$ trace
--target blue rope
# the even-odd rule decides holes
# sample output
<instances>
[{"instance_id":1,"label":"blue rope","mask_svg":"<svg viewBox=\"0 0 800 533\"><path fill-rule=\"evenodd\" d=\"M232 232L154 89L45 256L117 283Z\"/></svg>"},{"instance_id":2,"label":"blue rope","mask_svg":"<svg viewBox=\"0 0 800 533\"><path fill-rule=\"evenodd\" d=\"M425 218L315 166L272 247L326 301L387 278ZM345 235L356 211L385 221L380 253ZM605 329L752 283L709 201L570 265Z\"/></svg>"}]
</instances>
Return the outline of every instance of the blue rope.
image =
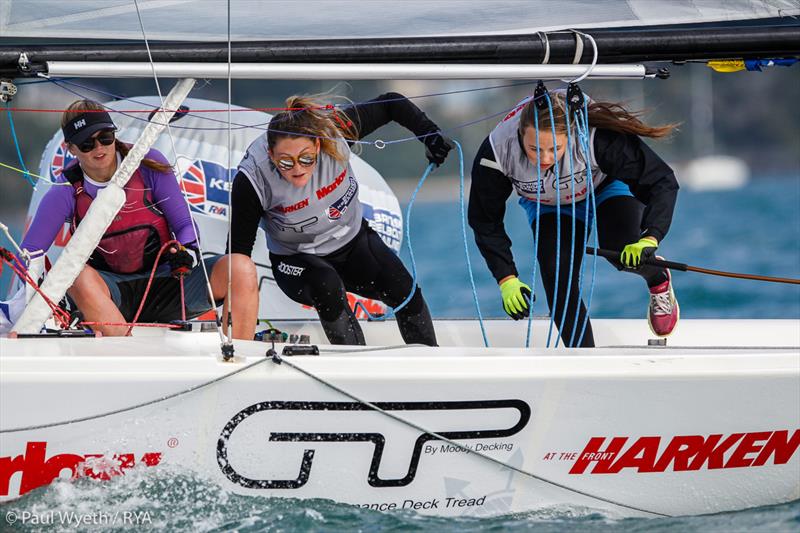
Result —
<instances>
[{"instance_id":1,"label":"blue rope","mask_svg":"<svg viewBox=\"0 0 800 533\"><path fill-rule=\"evenodd\" d=\"M538 249L540 229L541 191L543 184L541 176L539 136L538 107L533 103L535 127L537 164L536 215L534 235L533 267L530 286L531 288L531 297L526 337L526 348L530 347L531 336L533 317L533 306L535 299L535 288L538 260Z\"/></svg>"},{"instance_id":2,"label":"blue rope","mask_svg":"<svg viewBox=\"0 0 800 533\"><path fill-rule=\"evenodd\" d=\"M458 150L459 156L460 180L460 204L462 231L463 243L474 302L484 342L485 347L490 347L485 329L481 312L474 279L472 266L469 252L466 228L466 214L464 192L465 184L464 161L462 147L458 141L453 140Z\"/></svg>"},{"instance_id":3,"label":"blue rope","mask_svg":"<svg viewBox=\"0 0 800 533\"><path fill-rule=\"evenodd\" d=\"M557 220L556 227L556 265L560 265L560 249L561 229L560 218L561 212L559 183L560 185L560 175L558 153L558 148L556 138L555 122L553 114L552 103L548 93L546 93L553 140L554 158L554 188L556 192L556 216ZM550 348L552 334L554 323L554 313L551 308L546 348ZM557 295L556 292L559 285L559 278L560 268L557 266L556 270L554 292L554 300Z\"/></svg>"},{"instance_id":4,"label":"blue rope","mask_svg":"<svg viewBox=\"0 0 800 533\"><path fill-rule=\"evenodd\" d=\"M592 276L590 284L589 296L587 302L587 308L578 342L578 345L581 345L589 319L589 315L595 283L597 264L598 259L597 254L593 254ZM595 249L599 249L598 240L597 219L596 196L592 187L590 191L590 196L592 204L592 225L593 243ZM588 120L588 103L585 98L584 103L584 127L584 154L591 154L589 125ZM590 174L589 181L592 179Z\"/></svg>"},{"instance_id":5,"label":"blue rope","mask_svg":"<svg viewBox=\"0 0 800 533\"><path fill-rule=\"evenodd\" d=\"M19 162L23 170L23 175L28 182L35 190L36 184L31 177L30 173L25 164L20 148L19 140L18 140L11 111L8 108L10 103L6 102L6 108L10 129Z\"/></svg>"},{"instance_id":6,"label":"blue rope","mask_svg":"<svg viewBox=\"0 0 800 533\"><path fill-rule=\"evenodd\" d=\"M417 285L417 278L416 265L412 246L410 224L412 207L418 193L427 178L435 167L434 163L429 163L418 183L411 196L406 210L405 221L406 226L405 231L405 235L411 263L412 283L410 292L401 304L394 308L389 307L388 312L382 315L372 315L361 302L357 301L354 306L354 309L361 308L367 316L369 320L379 321L383 321L394 316L399 311L404 308L413 297L416 291Z\"/></svg>"},{"instance_id":7,"label":"blue rope","mask_svg":"<svg viewBox=\"0 0 800 533\"><path fill-rule=\"evenodd\" d=\"M582 130L581 118L581 112L577 110L575 120L575 127L578 140L578 145L583 153L584 162L586 166L586 177L587 197L585 200L584 233L580 252L581 256L581 268L578 275L578 295L575 308L576 318L573 325L569 343L571 347L574 347L575 335L577 331L578 316L583 296L583 285L585 269L585 245L588 241L589 226L593 224L589 217L590 205L589 197L593 195L593 182L591 164L591 152L586 150L588 145L587 132ZM588 320L588 307L584 319L584 325L581 331L585 331L585 325Z\"/></svg>"},{"instance_id":8,"label":"blue rope","mask_svg":"<svg viewBox=\"0 0 800 533\"><path fill-rule=\"evenodd\" d=\"M567 287L564 299L564 306L558 328L560 336L556 338L555 347L558 347L559 341L563 332L571 290L571 282L574 269L576 228L575 184L574 163L574 156L573 158L570 117L568 108L565 116L567 140L567 148L571 186L571 235L570 256ZM560 228L561 221L560 216L557 222ZM560 263L557 262L557 269L560 269ZM560 187L557 192L560 199ZM556 291L558 286L556 282Z\"/></svg>"}]
</instances>

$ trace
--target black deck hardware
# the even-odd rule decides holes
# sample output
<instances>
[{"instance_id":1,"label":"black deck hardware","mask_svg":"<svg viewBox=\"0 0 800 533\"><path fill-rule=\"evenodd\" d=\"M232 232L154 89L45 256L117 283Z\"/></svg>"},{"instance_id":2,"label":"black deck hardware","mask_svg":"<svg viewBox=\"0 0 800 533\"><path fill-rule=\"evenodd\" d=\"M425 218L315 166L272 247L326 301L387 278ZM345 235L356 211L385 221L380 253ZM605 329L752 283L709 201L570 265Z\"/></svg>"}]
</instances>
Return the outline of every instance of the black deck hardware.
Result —
<instances>
[{"instance_id":1,"label":"black deck hardware","mask_svg":"<svg viewBox=\"0 0 800 533\"><path fill-rule=\"evenodd\" d=\"M317 345L287 345L283 347L282 355L286 356L305 355L319 355L319 350Z\"/></svg>"},{"instance_id":2,"label":"black deck hardware","mask_svg":"<svg viewBox=\"0 0 800 533\"><path fill-rule=\"evenodd\" d=\"M16 338L80 338L101 337L94 332L80 329L61 330L47 329L43 332L39 333L16 333L14 334Z\"/></svg>"},{"instance_id":3,"label":"black deck hardware","mask_svg":"<svg viewBox=\"0 0 800 533\"><path fill-rule=\"evenodd\" d=\"M170 322L170 325L174 327L171 328L174 331L178 331L189 332L193 331L192 323L188 321L175 320Z\"/></svg>"}]
</instances>

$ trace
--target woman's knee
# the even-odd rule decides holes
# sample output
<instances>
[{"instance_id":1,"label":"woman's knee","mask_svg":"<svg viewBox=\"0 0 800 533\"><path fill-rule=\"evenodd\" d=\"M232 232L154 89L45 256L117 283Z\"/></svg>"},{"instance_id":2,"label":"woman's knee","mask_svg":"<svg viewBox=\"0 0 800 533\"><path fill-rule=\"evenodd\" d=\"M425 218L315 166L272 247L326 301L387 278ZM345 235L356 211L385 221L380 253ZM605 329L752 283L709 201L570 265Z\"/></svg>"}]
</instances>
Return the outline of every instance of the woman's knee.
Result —
<instances>
[{"instance_id":1,"label":"woman's knee","mask_svg":"<svg viewBox=\"0 0 800 533\"><path fill-rule=\"evenodd\" d=\"M111 296L109 290L105 282L98 272L92 266L85 265L83 269L71 286L67 292L74 299L80 299L89 296L95 296L99 293L107 296Z\"/></svg>"},{"instance_id":2,"label":"woman's knee","mask_svg":"<svg viewBox=\"0 0 800 533\"><path fill-rule=\"evenodd\" d=\"M229 262L230 262L231 281L232 289L239 291L257 291L257 270L255 265L251 258L247 255L234 253L223 257L218 260L213 267L211 276L212 280L212 286L226 285L228 280Z\"/></svg>"}]
</instances>

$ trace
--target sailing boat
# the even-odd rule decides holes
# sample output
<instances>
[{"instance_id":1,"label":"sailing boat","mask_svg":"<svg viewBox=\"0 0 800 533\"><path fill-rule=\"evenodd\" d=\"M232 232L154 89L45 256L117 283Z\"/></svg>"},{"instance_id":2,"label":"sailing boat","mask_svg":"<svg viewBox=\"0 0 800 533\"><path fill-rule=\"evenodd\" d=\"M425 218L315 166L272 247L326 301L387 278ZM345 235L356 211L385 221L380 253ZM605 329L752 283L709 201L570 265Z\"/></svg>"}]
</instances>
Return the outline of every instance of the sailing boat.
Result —
<instances>
[{"instance_id":1,"label":"sailing boat","mask_svg":"<svg viewBox=\"0 0 800 533\"><path fill-rule=\"evenodd\" d=\"M39 333L43 316L34 296L16 338L0 338L0 499L17 498L62 476L112 477L132 468L174 467L199 473L238 493L273 497L328 498L385 511L404 508L442 516L502 514L559 505L590 507L618 516L664 516L710 513L790 501L800 497L800 357L798 320L684 320L668 346L650 343L644 320L597 320L595 349L545 348L546 322L534 321L533 348L524 348L525 330L509 320L484 321L491 348L484 346L477 321L436 321L440 347L402 346L393 325L375 321L363 325L369 347L326 346L320 325L307 317L272 323L276 328L314 343L236 341L234 358L221 355L218 336L199 325L190 331L136 331L128 338L73 338ZM478 12L470 2L408 2L388 17L386 4L356 3L304 3L315 19L299 19L279 4L266 15L247 2L238 3L229 16L235 39L230 48L231 63L207 63L209 57L227 59L228 47L217 21L228 3L146 2L81 2L82 12L58 2L40 2L38 18L12 0L0 12L0 32L7 37L65 37L131 39L160 39L158 44L5 46L0 52L0 73L7 76L117 76L310 78L478 78L646 77L665 74L657 68L617 61L702 59L730 56L797 56L800 52L798 25L765 25L773 18L800 14L795 3L735 1L708 9L687 1L659 2L658 11L648 3L583 2L553 10L565 17L544 22L520 1ZM76 233L42 288L56 294L93 244ZM136 143L142 147L155 141L193 84L185 79L174 87ZM754 27L692 27L723 20L757 20ZM267 28L272 39L304 39L253 43ZM173 39L197 40L199 34L209 43L171 43ZM371 20L368 32L348 21ZM644 31L642 25L681 25ZM569 27L583 32L551 33ZM602 21L603 31L587 30ZM472 31L478 19L483 35Z\"/></svg>"}]
</instances>

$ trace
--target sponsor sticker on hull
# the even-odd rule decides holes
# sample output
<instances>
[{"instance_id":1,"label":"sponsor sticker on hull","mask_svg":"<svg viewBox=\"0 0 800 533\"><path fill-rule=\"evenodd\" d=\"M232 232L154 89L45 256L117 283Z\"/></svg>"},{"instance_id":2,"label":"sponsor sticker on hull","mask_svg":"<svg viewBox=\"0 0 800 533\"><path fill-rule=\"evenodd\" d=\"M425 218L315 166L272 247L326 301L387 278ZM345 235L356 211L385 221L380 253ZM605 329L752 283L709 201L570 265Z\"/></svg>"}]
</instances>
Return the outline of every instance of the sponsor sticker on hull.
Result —
<instances>
[{"instance_id":1,"label":"sponsor sticker on hull","mask_svg":"<svg viewBox=\"0 0 800 533\"><path fill-rule=\"evenodd\" d=\"M580 452L553 451L545 454L543 460L572 462L569 475L619 474L624 471L640 473L685 472L708 470L762 467L768 465L785 465L797 454L800 443L800 430L781 429L772 431L744 432L725 434L662 436L627 437L623 436L607 437L600 436L591 438Z\"/></svg>"},{"instance_id":2,"label":"sponsor sticker on hull","mask_svg":"<svg viewBox=\"0 0 800 533\"><path fill-rule=\"evenodd\" d=\"M89 477L96 479L107 480L114 476L123 475L125 471L138 465L151 467L159 464L162 457L161 452L149 452L138 455L131 453L118 453L110 456L96 453L61 453L47 456L47 442L41 441L27 442L24 453L16 456L0 457L0 497L20 496L32 490L50 483L57 478L68 474L70 478ZM11 481L19 473L19 490L12 490Z\"/></svg>"}]
</instances>

